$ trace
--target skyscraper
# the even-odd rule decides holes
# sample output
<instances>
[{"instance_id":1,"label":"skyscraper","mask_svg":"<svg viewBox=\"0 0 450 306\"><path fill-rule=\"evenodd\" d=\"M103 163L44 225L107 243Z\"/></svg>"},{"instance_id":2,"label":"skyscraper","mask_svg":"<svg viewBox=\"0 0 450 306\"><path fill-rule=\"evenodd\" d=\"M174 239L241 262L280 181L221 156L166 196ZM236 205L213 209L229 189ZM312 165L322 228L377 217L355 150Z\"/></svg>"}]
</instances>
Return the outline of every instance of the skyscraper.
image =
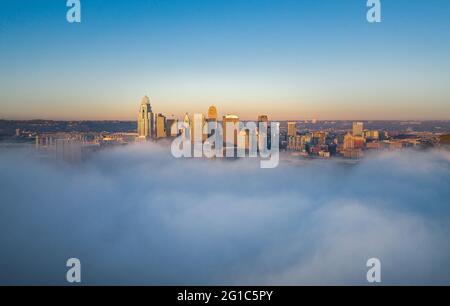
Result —
<instances>
[{"instance_id":1,"label":"skyscraper","mask_svg":"<svg viewBox=\"0 0 450 306\"><path fill-rule=\"evenodd\" d=\"M149 96L144 96L141 101L140 110L138 114L137 126L138 132L138 138L141 140L146 140L154 136L154 118L151 106Z\"/></svg>"},{"instance_id":2,"label":"skyscraper","mask_svg":"<svg viewBox=\"0 0 450 306\"><path fill-rule=\"evenodd\" d=\"M268 121L268 116L266 115L259 115L258 118L258 123L264 122L262 123L268 123L269 119Z\"/></svg>"},{"instance_id":3,"label":"skyscraper","mask_svg":"<svg viewBox=\"0 0 450 306\"><path fill-rule=\"evenodd\" d=\"M215 106L210 106L208 110L208 114L206 119L208 131L207 135L204 136L209 137L210 137L216 133L217 131L218 126L217 121L218 123L218 117L217 110Z\"/></svg>"},{"instance_id":4,"label":"skyscraper","mask_svg":"<svg viewBox=\"0 0 450 306\"><path fill-rule=\"evenodd\" d=\"M156 138L164 138L167 136L166 131L166 117L161 114L158 114L156 117Z\"/></svg>"},{"instance_id":5,"label":"skyscraper","mask_svg":"<svg viewBox=\"0 0 450 306\"><path fill-rule=\"evenodd\" d=\"M365 144L365 141L363 137L359 136L355 136L349 133L347 133L344 137L344 150L351 149L363 149Z\"/></svg>"},{"instance_id":6,"label":"skyscraper","mask_svg":"<svg viewBox=\"0 0 450 306\"><path fill-rule=\"evenodd\" d=\"M178 127L177 128L178 123L177 119L171 118L173 119L166 119L166 133L167 137L175 137L179 134Z\"/></svg>"},{"instance_id":7,"label":"skyscraper","mask_svg":"<svg viewBox=\"0 0 450 306\"><path fill-rule=\"evenodd\" d=\"M204 114L195 114L192 118L191 124L190 129L191 127L191 141L193 142L197 141L198 142L202 142L205 138L203 135L203 128L205 123L205 119Z\"/></svg>"},{"instance_id":8,"label":"skyscraper","mask_svg":"<svg viewBox=\"0 0 450 306\"><path fill-rule=\"evenodd\" d=\"M296 122L288 122L288 137L293 137L297 135L297 131Z\"/></svg>"},{"instance_id":9,"label":"skyscraper","mask_svg":"<svg viewBox=\"0 0 450 306\"><path fill-rule=\"evenodd\" d=\"M218 118L217 110L215 106L210 106L208 110L208 112L207 121L209 122L213 121L217 122Z\"/></svg>"},{"instance_id":10,"label":"skyscraper","mask_svg":"<svg viewBox=\"0 0 450 306\"><path fill-rule=\"evenodd\" d=\"M190 118L188 113L186 113L184 117L183 121L188 127L190 124Z\"/></svg>"},{"instance_id":11,"label":"skyscraper","mask_svg":"<svg viewBox=\"0 0 450 306\"><path fill-rule=\"evenodd\" d=\"M353 122L353 129L352 127L353 132L353 136L358 136L362 137L363 135L363 122Z\"/></svg>"},{"instance_id":12,"label":"skyscraper","mask_svg":"<svg viewBox=\"0 0 450 306\"><path fill-rule=\"evenodd\" d=\"M270 130L268 116L266 115L259 115L258 117L258 121L257 130L258 128L257 134L258 144L257 142L258 148L261 152L265 147L270 148Z\"/></svg>"},{"instance_id":13,"label":"skyscraper","mask_svg":"<svg viewBox=\"0 0 450 306\"><path fill-rule=\"evenodd\" d=\"M248 129L244 129L240 131L239 131L237 143L238 148L245 150L249 150L250 146L250 134Z\"/></svg>"},{"instance_id":14,"label":"skyscraper","mask_svg":"<svg viewBox=\"0 0 450 306\"><path fill-rule=\"evenodd\" d=\"M192 132L191 129L191 121L188 113L186 113L183 120L184 126L184 133L186 134L183 136L187 138L185 139L190 139L191 137Z\"/></svg>"},{"instance_id":15,"label":"skyscraper","mask_svg":"<svg viewBox=\"0 0 450 306\"><path fill-rule=\"evenodd\" d=\"M223 117L223 131L224 141L225 147L233 147L237 145L237 138L239 126L239 118L238 116L229 114ZM228 130L233 133L234 137L230 135L228 136L227 135L227 130ZM231 138L227 140L227 137Z\"/></svg>"},{"instance_id":16,"label":"skyscraper","mask_svg":"<svg viewBox=\"0 0 450 306\"><path fill-rule=\"evenodd\" d=\"M346 150L352 149L354 148L354 144L353 137L350 133L348 133L344 136L343 145L343 149Z\"/></svg>"}]
</instances>

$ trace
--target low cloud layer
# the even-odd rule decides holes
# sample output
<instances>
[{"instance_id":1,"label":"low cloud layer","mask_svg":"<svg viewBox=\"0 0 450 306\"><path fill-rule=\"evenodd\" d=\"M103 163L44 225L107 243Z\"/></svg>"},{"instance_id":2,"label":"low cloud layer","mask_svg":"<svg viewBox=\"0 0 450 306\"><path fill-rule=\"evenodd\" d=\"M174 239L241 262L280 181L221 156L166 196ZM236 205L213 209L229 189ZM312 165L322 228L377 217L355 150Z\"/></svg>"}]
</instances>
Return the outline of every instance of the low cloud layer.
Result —
<instances>
[{"instance_id":1,"label":"low cloud layer","mask_svg":"<svg viewBox=\"0 0 450 306\"><path fill-rule=\"evenodd\" d=\"M0 154L0 284L65 284L66 260L74 256L82 261L82 284L214 285L219 284L244 285L366 284L366 260L374 256L382 260L382 284L450 284L450 152L416 152L384 153L372 156L357 164L334 161L301 161L292 157L283 157L277 169L259 169L259 160L174 160L167 149L152 144L101 151L80 166L58 165L37 157L31 152L3 150Z\"/></svg>"}]
</instances>

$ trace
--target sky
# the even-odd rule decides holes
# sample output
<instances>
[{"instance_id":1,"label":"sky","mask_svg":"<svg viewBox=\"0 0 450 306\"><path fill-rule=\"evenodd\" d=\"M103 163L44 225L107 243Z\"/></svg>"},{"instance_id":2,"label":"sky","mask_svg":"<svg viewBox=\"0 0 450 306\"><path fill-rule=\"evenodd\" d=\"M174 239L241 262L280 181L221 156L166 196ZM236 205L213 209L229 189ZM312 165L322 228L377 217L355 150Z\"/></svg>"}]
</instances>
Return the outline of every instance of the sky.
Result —
<instances>
[{"instance_id":1,"label":"sky","mask_svg":"<svg viewBox=\"0 0 450 306\"><path fill-rule=\"evenodd\" d=\"M267 114L272 120L335 119L450 119L450 11L450 2L446 0L382 0L382 23L371 24L366 21L366 0L188 0L161 1L157 0L81 0L81 24L69 24L66 20L66 0L0 0L0 118L9 119L135 120L141 97L150 95L154 112L180 117L185 113L206 113L209 105L216 105L220 115L234 113L246 120L256 119L259 114Z\"/></svg>"},{"instance_id":2,"label":"sky","mask_svg":"<svg viewBox=\"0 0 450 306\"><path fill-rule=\"evenodd\" d=\"M450 208L449 203L450 153L446 151L417 151L385 152L372 155L351 166L338 161L301 160L283 155L278 168L261 170L258 159L221 160L189 159L174 159L161 142L129 146L99 151L80 165L57 164L51 157L46 159L28 150L0 150L0 281L0 285L65 285L66 259L77 258L81 261L81 280L83 285L366 285L367 259L378 258L381 262L381 285L450 285L449 265L450 261Z\"/></svg>"}]
</instances>

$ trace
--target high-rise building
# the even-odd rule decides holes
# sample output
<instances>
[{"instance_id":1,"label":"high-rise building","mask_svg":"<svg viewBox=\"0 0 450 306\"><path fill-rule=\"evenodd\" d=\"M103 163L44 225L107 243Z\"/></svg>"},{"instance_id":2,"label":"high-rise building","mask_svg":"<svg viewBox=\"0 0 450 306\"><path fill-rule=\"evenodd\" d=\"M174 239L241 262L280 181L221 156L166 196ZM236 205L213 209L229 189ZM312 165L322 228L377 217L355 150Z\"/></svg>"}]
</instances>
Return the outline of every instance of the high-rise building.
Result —
<instances>
[{"instance_id":1,"label":"high-rise building","mask_svg":"<svg viewBox=\"0 0 450 306\"><path fill-rule=\"evenodd\" d=\"M363 154L363 150L362 150L365 146L365 139L361 136L355 136L349 133L347 133L344 138L343 149L343 153L344 157L349 158L360 158Z\"/></svg>"},{"instance_id":2,"label":"high-rise building","mask_svg":"<svg viewBox=\"0 0 450 306\"><path fill-rule=\"evenodd\" d=\"M250 134L248 129L244 129L240 131L238 135L239 135L237 142L238 149L239 148L245 150L249 150L250 148Z\"/></svg>"},{"instance_id":3,"label":"high-rise building","mask_svg":"<svg viewBox=\"0 0 450 306\"><path fill-rule=\"evenodd\" d=\"M141 140L146 140L154 136L154 118L152 110L148 96L144 96L141 101L140 110L138 114L137 126L138 132L138 138Z\"/></svg>"},{"instance_id":4,"label":"high-rise building","mask_svg":"<svg viewBox=\"0 0 450 306\"><path fill-rule=\"evenodd\" d=\"M306 147L305 146L307 142L307 136L303 135L299 136L292 136L288 138L288 149L294 151L301 151L305 152L306 151Z\"/></svg>"},{"instance_id":5,"label":"high-rise building","mask_svg":"<svg viewBox=\"0 0 450 306\"><path fill-rule=\"evenodd\" d=\"M212 121L216 121L217 123L218 117L217 110L215 106L210 106L208 110L207 120L208 122Z\"/></svg>"},{"instance_id":6,"label":"high-rise building","mask_svg":"<svg viewBox=\"0 0 450 306\"><path fill-rule=\"evenodd\" d=\"M166 119L166 133L167 137L174 137L178 136L178 126L177 128L178 123L177 119Z\"/></svg>"},{"instance_id":7,"label":"high-rise building","mask_svg":"<svg viewBox=\"0 0 450 306\"><path fill-rule=\"evenodd\" d=\"M187 139L190 139L191 137L192 132L191 129L191 121L188 113L186 113L183 120L184 125L183 129L186 131L183 133L187 133L183 136Z\"/></svg>"},{"instance_id":8,"label":"high-rise building","mask_svg":"<svg viewBox=\"0 0 450 306\"><path fill-rule=\"evenodd\" d=\"M325 145L326 141L327 133L322 131L314 131L312 134L312 143L316 145Z\"/></svg>"},{"instance_id":9,"label":"high-rise building","mask_svg":"<svg viewBox=\"0 0 450 306\"><path fill-rule=\"evenodd\" d=\"M258 118L258 124L257 126L258 130L257 134L258 144L258 149L261 150L265 147L270 149L270 130L268 116L266 115L259 115Z\"/></svg>"},{"instance_id":10,"label":"high-rise building","mask_svg":"<svg viewBox=\"0 0 450 306\"><path fill-rule=\"evenodd\" d=\"M186 113L183 120L184 123L189 126L190 124L190 118L188 113Z\"/></svg>"},{"instance_id":11,"label":"high-rise building","mask_svg":"<svg viewBox=\"0 0 450 306\"><path fill-rule=\"evenodd\" d=\"M195 141L200 142L204 140L206 135L204 137L203 133L203 129L205 122L205 116L202 114L196 114L192 117L191 128L191 141L193 142Z\"/></svg>"},{"instance_id":12,"label":"high-rise building","mask_svg":"<svg viewBox=\"0 0 450 306\"><path fill-rule=\"evenodd\" d=\"M365 139L361 136L355 136L349 133L347 133L344 138L344 150L349 149L363 149L365 145Z\"/></svg>"},{"instance_id":13,"label":"high-rise building","mask_svg":"<svg viewBox=\"0 0 450 306\"><path fill-rule=\"evenodd\" d=\"M259 115L258 118L258 123L261 122L269 123L268 122L268 116L266 115Z\"/></svg>"},{"instance_id":14,"label":"high-rise building","mask_svg":"<svg viewBox=\"0 0 450 306\"><path fill-rule=\"evenodd\" d=\"M206 121L208 125L207 127L209 132L208 131L207 135L203 135L206 137L209 137L215 134L217 130L218 125L217 124L218 120L218 116L216 107L214 106L210 106L208 110L208 114L206 120Z\"/></svg>"},{"instance_id":15,"label":"high-rise building","mask_svg":"<svg viewBox=\"0 0 450 306\"><path fill-rule=\"evenodd\" d=\"M379 140L380 138L380 134L378 130L366 130L364 131L363 132L363 136L365 139L374 140Z\"/></svg>"},{"instance_id":16,"label":"high-rise building","mask_svg":"<svg viewBox=\"0 0 450 306\"><path fill-rule=\"evenodd\" d=\"M297 135L297 131L296 122L288 122L288 137L293 137Z\"/></svg>"},{"instance_id":17,"label":"high-rise building","mask_svg":"<svg viewBox=\"0 0 450 306\"><path fill-rule=\"evenodd\" d=\"M353 136L357 136L362 137L363 135L363 122L353 122L353 128L352 126Z\"/></svg>"},{"instance_id":18,"label":"high-rise building","mask_svg":"<svg viewBox=\"0 0 450 306\"><path fill-rule=\"evenodd\" d=\"M353 136L349 133L347 133L344 138L343 143L343 149L346 150L353 149L354 147Z\"/></svg>"},{"instance_id":19,"label":"high-rise building","mask_svg":"<svg viewBox=\"0 0 450 306\"><path fill-rule=\"evenodd\" d=\"M167 136L166 129L166 117L161 114L158 114L156 117L156 137L157 139L161 138L165 138Z\"/></svg>"},{"instance_id":20,"label":"high-rise building","mask_svg":"<svg viewBox=\"0 0 450 306\"><path fill-rule=\"evenodd\" d=\"M268 116L266 115L259 115L258 117L258 121L257 128L259 129L261 124L264 129L265 129L266 133L270 133L268 131L269 127L269 123Z\"/></svg>"},{"instance_id":21,"label":"high-rise building","mask_svg":"<svg viewBox=\"0 0 450 306\"><path fill-rule=\"evenodd\" d=\"M227 114L229 115L223 116L223 131L224 141L225 147L233 147L237 145L237 140L239 125L239 117L235 115ZM234 136L234 137L230 135L228 137L227 134L227 130L232 131ZM229 137L230 139L226 138Z\"/></svg>"}]
</instances>

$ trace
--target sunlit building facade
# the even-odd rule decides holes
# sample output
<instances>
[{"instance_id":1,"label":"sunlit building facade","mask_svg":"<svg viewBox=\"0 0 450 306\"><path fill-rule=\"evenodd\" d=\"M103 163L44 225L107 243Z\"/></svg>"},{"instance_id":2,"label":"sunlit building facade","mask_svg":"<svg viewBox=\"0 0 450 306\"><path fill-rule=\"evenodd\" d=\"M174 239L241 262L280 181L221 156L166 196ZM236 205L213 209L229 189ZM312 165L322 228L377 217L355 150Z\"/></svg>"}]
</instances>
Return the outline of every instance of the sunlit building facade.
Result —
<instances>
[{"instance_id":1,"label":"sunlit building facade","mask_svg":"<svg viewBox=\"0 0 450 306\"><path fill-rule=\"evenodd\" d=\"M238 133L239 127L239 116L229 114L223 117L223 129L224 143L225 147L235 147L237 144ZM228 134L231 131L232 135Z\"/></svg>"},{"instance_id":2,"label":"sunlit building facade","mask_svg":"<svg viewBox=\"0 0 450 306\"><path fill-rule=\"evenodd\" d=\"M213 121L217 122L218 120L218 115L217 110L215 106L210 106L208 110L207 121Z\"/></svg>"},{"instance_id":3,"label":"sunlit building facade","mask_svg":"<svg viewBox=\"0 0 450 306\"><path fill-rule=\"evenodd\" d=\"M296 122L288 122L288 137L293 137L297 135L297 129Z\"/></svg>"},{"instance_id":4,"label":"sunlit building facade","mask_svg":"<svg viewBox=\"0 0 450 306\"><path fill-rule=\"evenodd\" d=\"M194 142L201 142L206 139L206 133L204 136L203 129L203 128L205 124L205 118L204 114L195 114L192 118L191 125L190 124L191 136L191 141Z\"/></svg>"},{"instance_id":5,"label":"sunlit building facade","mask_svg":"<svg viewBox=\"0 0 450 306\"><path fill-rule=\"evenodd\" d=\"M352 131L354 136L362 137L363 135L363 129L364 127L363 122L353 122Z\"/></svg>"},{"instance_id":6,"label":"sunlit building facade","mask_svg":"<svg viewBox=\"0 0 450 306\"><path fill-rule=\"evenodd\" d=\"M166 119L166 133L167 137L174 137L178 136L179 133L177 125L178 125L178 120L176 119Z\"/></svg>"},{"instance_id":7,"label":"sunlit building facade","mask_svg":"<svg viewBox=\"0 0 450 306\"><path fill-rule=\"evenodd\" d=\"M145 96L141 101L140 110L139 110L137 123L138 137L139 140L146 140L154 137L154 117L150 103L150 100L148 96Z\"/></svg>"},{"instance_id":8,"label":"sunlit building facade","mask_svg":"<svg viewBox=\"0 0 450 306\"><path fill-rule=\"evenodd\" d=\"M156 117L156 137L157 139L164 138L167 136L166 127L166 118L164 115L160 114L159 113Z\"/></svg>"}]
</instances>

